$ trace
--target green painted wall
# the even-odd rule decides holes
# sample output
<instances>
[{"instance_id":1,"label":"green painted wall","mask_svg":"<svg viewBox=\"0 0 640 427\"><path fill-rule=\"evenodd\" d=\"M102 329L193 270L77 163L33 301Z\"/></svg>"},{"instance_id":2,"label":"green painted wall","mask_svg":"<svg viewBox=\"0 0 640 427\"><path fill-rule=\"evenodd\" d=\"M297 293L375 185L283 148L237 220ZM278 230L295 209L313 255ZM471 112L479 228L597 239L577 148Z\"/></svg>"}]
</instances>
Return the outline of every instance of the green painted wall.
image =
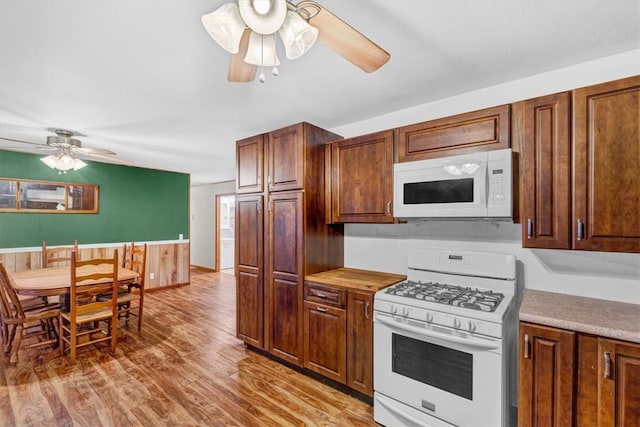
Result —
<instances>
[{"instance_id":1,"label":"green painted wall","mask_svg":"<svg viewBox=\"0 0 640 427\"><path fill-rule=\"evenodd\" d=\"M37 155L0 150L0 177L31 179L64 182L99 184L99 214L56 214L0 212L0 248L8 248L40 246L44 239L50 245L71 244L75 238L81 244L135 241L178 240L180 233L188 240L189 228L189 175L185 174L94 162L88 162L86 168L61 174L42 163Z\"/></svg>"}]
</instances>

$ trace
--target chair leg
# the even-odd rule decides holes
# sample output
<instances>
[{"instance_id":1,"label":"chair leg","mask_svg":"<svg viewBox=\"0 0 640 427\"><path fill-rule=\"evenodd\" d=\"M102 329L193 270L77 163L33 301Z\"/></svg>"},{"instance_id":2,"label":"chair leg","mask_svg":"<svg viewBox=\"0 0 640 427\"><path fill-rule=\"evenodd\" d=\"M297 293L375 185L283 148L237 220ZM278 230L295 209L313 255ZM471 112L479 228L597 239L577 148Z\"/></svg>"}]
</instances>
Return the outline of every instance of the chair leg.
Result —
<instances>
[{"instance_id":1,"label":"chair leg","mask_svg":"<svg viewBox=\"0 0 640 427\"><path fill-rule=\"evenodd\" d=\"M77 328L70 324L70 353L71 363L74 364L76 360L77 344Z\"/></svg>"},{"instance_id":2,"label":"chair leg","mask_svg":"<svg viewBox=\"0 0 640 427\"><path fill-rule=\"evenodd\" d=\"M141 292L139 301L138 314L138 333L142 332L141 331L142 322L143 318L143 306L144 300L143 293Z\"/></svg>"},{"instance_id":3,"label":"chair leg","mask_svg":"<svg viewBox=\"0 0 640 427\"><path fill-rule=\"evenodd\" d=\"M23 329L24 329L23 325L17 325L15 329L15 342L11 349L9 353L9 364L17 363L18 359L18 354L21 346L23 334Z\"/></svg>"}]
</instances>

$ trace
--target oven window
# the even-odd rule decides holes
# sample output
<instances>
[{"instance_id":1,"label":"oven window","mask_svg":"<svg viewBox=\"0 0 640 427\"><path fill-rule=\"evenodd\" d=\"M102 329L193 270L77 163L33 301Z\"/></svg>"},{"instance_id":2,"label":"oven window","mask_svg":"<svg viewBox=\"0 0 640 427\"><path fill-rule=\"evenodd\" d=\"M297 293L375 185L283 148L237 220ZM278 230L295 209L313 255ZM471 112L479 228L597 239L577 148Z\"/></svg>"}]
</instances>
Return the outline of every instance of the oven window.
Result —
<instances>
[{"instance_id":1,"label":"oven window","mask_svg":"<svg viewBox=\"0 0 640 427\"><path fill-rule=\"evenodd\" d=\"M446 203L473 202L473 188L474 178L461 178L460 179L433 181L410 183L404 184L404 204L423 204Z\"/></svg>"},{"instance_id":2,"label":"oven window","mask_svg":"<svg viewBox=\"0 0 640 427\"><path fill-rule=\"evenodd\" d=\"M396 373L467 399L472 401L473 375L473 355L449 348L400 335L392 334L392 348L393 352L392 371Z\"/></svg>"}]
</instances>

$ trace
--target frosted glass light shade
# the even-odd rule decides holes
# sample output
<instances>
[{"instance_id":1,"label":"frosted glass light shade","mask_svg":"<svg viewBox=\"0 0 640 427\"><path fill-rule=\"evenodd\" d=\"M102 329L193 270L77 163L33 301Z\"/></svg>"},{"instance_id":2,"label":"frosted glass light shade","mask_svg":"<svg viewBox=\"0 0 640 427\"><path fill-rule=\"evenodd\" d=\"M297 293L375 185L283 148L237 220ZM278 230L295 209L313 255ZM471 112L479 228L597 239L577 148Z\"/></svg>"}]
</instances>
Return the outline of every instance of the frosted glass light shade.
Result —
<instances>
[{"instance_id":1,"label":"frosted glass light shade","mask_svg":"<svg viewBox=\"0 0 640 427\"><path fill-rule=\"evenodd\" d=\"M241 38L246 26L240 15L238 7L236 3L226 3L213 12L202 16L202 23L209 35L222 47L229 52L234 54L238 52Z\"/></svg>"},{"instance_id":2,"label":"frosted glass light shade","mask_svg":"<svg viewBox=\"0 0 640 427\"><path fill-rule=\"evenodd\" d=\"M261 1L257 2L253 0L239 0L239 14L248 27L255 32L264 35L269 35L275 33L283 24L286 18L287 7L286 0L277 0Z\"/></svg>"},{"instance_id":3,"label":"frosted glass light shade","mask_svg":"<svg viewBox=\"0 0 640 427\"><path fill-rule=\"evenodd\" d=\"M286 19L279 32L284 44L287 58L292 60L301 56L311 48L315 42L318 36L318 30L309 24L295 12L288 11Z\"/></svg>"},{"instance_id":4,"label":"frosted glass light shade","mask_svg":"<svg viewBox=\"0 0 640 427\"><path fill-rule=\"evenodd\" d=\"M245 63L261 66L276 66L280 65L276 50L276 41L275 34L267 35L261 35L251 31L247 53L244 59Z\"/></svg>"},{"instance_id":5,"label":"frosted glass light shade","mask_svg":"<svg viewBox=\"0 0 640 427\"><path fill-rule=\"evenodd\" d=\"M87 164L81 160L70 156L66 154L60 156L52 155L47 156L40 159L44 163L51 168L62 171L66 171L71 169L78 170L86 166Z\"/></svg>"}]
</instances>

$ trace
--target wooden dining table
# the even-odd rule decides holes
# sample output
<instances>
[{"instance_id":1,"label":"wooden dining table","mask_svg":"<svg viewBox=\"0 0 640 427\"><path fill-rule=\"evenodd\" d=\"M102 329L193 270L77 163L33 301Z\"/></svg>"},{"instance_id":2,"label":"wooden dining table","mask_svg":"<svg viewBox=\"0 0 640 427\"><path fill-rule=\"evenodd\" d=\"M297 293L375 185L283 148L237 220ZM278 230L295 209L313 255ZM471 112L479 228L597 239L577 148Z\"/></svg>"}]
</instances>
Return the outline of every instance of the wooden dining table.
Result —
<instances>
[{"instance_id":1,"label":"wooden dining table","mask_svg":"<svg viewBox=\"0 0 640 427\"><path fill-rule=\"evenodd\" d=\"M70 293L71 279L71 271L70 266L64 266L62 267L51 267L39 269L26 270L9 274L13 287L18 294L28 296L40 296L40 297L65 295ZM95 280L87 280L77 284L78 292L99 292L102 287L108 288L109 279L99 279ZM119 285L124 285L132 283L138 278L139 274L132 270L118 266L118 279ZM87 265L78 268L78 275L106 272L110 272L113 267L106 265Z\"/></svg>"}]
</instances>

